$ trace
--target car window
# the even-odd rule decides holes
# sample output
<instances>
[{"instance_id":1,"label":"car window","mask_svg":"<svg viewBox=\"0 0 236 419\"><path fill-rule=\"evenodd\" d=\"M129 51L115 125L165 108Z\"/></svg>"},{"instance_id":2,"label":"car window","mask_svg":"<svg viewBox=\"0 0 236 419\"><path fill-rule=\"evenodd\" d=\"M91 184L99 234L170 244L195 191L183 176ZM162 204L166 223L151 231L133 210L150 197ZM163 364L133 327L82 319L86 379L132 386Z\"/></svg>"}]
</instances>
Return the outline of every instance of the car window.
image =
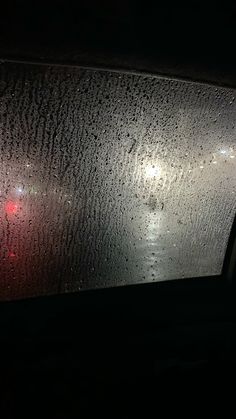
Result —
<instances>
[{"instance_id":1,"label":"car window","mask_svg":"<svg viewBox=\"0 0 236 419\"><path fill-rule=\"evenodd\" d=\"M236 206L236 126L235 90L149 76L86 69L6 63L0 65L0 287L0 299L9 299L131 284L220 274Z\"/></svg>"}]
</instances>

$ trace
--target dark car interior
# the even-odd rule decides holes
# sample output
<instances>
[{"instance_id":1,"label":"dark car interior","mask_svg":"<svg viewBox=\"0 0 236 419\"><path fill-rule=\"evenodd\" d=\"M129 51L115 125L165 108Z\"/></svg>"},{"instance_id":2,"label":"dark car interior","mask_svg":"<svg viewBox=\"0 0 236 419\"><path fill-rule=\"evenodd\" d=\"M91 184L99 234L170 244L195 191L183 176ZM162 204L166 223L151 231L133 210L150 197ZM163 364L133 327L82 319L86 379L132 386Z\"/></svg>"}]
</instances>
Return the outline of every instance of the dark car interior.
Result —
<instances>
[{"instance_id":1,"label":"dark car interior","mask_svg":"<svg viewBox=\"0 0 236 419\"><path fill-rule=\"evenodd\" d=\"M0 26L0 211L0 354L0 412L3 419L25 416L60 418L94 417L131 418L140 413L145 417L158 416L163 408L167 412L187 409L188 415L203 413L206 405L224 413L234 404L236 333L236 226L235 215L236 169L233 151L236 146L234 95L236 84L235 37L236 6L234 2L208 4L194 1L187 5L167 2L84 1L70 2L61 1L43 2L10 1L1 5ZM218 147L212 158L209 151L215 141ZM163 139L160 146L156 138L159 128ZM137 158L140 154L145 160L137 167ZM154 157L161 162L158 170L153 162ZM155 125L155 117L165 121ZM173 142L174 126L177 140Z\"/></svg>"}]
</instances>

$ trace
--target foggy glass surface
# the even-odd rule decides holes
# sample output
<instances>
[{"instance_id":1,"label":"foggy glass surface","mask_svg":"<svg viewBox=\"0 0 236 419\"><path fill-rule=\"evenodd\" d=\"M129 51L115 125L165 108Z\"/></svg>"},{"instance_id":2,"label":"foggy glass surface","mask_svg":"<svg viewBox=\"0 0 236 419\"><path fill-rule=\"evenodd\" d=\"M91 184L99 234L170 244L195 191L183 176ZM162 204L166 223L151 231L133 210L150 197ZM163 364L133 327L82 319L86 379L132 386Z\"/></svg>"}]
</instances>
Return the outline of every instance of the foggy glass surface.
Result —
<instances>
[{"instance_id":1,"label":"foggy glass surface","mask_svg":"<svg viewBox=\"0 0 236 419\"><path fill-rule=\"evenodd\" d=\"M0 65L0 300L138 283L220 274L230 231L236 208L236 103L234 90L159 78L86 69L5 63Z\"/></svg>"}]
</instances>

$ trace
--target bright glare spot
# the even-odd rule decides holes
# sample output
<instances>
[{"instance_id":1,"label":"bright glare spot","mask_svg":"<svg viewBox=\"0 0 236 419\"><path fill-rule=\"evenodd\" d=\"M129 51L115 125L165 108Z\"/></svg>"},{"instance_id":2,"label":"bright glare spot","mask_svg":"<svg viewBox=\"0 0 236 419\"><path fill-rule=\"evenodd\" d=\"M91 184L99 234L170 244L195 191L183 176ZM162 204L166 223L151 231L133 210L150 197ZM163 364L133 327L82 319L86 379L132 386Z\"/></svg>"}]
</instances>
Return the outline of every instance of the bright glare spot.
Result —
<instances>
[{"instance_id":1,"label":"bright glare spot","mask_svg":"<svg viewBox=\"0 0 236 419\"><path fill-rule=\"evenodd\" d=\"M23 193L23 188L22 187L18 187L17 189L16 187L16 191L20 194Z\"/></svg>"},{"instance_id":2,"label":"bright glare spot","mask_svg":"<svg viewBox=\"0 0 236 419\"><path fill-rule=\"evenodd\" d=\"M201 169L203 169L205 167L201 165L200 168Z\"/></svg>"},{"instance_id":3,"label":"bright glare spot","mask_svg":"<svg viewBox=\"0 0 236 419\"><path fill-rule=\"evenodd\" d=\"M232 159L236 157L234 155L230 155L230 159L231 157Z\"/></svg>"},{"instance_id":4,"label":"bright glare spot","mask_svg":"<svg viewBox=\"0 0 236 419\"><path fill-rule=\"evenodd\" d=\"M9 215L13 215L17 213L18 207L18 206L15 202L11 201L8 201L5 206L6 213Z\"/></svg>"},{"instance_id":5,"label":"bright glare spot","mask_svg":"<svg viewBox=\"0 0 236 419\"><path fill-rule=\"evenodd\" d=\"M146 177L151 178L153 178L159 176L161 172L159 167L152 165L148 165L150 166L146 166L145 171Z\"/></svg>"},{"instance_id":6,"label":"bright glare spot","mask_svg":"<svg viewBox=\"0 0 236 419\"><path fill-rule=\"evenodd\" d=\"M27 162L26 167L29 168L30 166L29 162L28 164Z\"/></svg>"},{"instance_id":7,"label":"bright glare spot","mask_svg":"<svg viewBox=\"0 0 236 419\"><path fill-rule=\"evenodd\" d=\"M233 152L234 151L230 148L228 149L221 149L219 152L220 154L224 156L231 157L231 156Z\"/></svg>"},{"instance_id":8,"label":"bright glare spot","mask_svg":"<svg viewBox=\"0 0 236 419\"><path fill-rule=\"evenodd\" d=\"M214 161L211 163L216 164L217 164L217 161Z\"/></svg>"}]
</instances>

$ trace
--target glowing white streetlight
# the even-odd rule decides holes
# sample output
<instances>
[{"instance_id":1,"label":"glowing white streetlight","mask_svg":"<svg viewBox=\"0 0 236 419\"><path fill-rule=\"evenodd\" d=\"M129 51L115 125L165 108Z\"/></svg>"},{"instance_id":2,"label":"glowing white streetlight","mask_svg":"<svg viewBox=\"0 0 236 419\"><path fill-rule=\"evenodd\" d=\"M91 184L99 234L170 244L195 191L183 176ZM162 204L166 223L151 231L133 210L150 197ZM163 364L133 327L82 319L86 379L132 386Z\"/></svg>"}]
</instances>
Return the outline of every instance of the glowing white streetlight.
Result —
<instances>
[{"instance_id":1,"label":"glowing white streetlight","mask_svg":"<svg viewBox=\"0 0 236 419\"><path fill-rule=\"evenodd\" d=\"M228 153L227 152L225 149L221 149L220 152L220 154L224 155Z\"/></svg>"},{"instance_id":2,"label":"glowing white streetlight","mask_svg":"<svg viewBox=\"0 0 236 419\"><path fill-rule=\"evenodd\" d=\"M149 165L145 167L145 174L147 178L152 178L159 177L161 173L161 171L159 167L154 165Z\"/></svg>"},{"instance_id":3,"label":"glowing white streetlight","mask_svg":"<svg viewBox=\"0 0 236 419\"><path fill-rule=\"evenodd\" d=\"M16 189L16 193L20 195L21 194L24 192L22 187L17 187Z\"/></svg>"}]
</instances>

